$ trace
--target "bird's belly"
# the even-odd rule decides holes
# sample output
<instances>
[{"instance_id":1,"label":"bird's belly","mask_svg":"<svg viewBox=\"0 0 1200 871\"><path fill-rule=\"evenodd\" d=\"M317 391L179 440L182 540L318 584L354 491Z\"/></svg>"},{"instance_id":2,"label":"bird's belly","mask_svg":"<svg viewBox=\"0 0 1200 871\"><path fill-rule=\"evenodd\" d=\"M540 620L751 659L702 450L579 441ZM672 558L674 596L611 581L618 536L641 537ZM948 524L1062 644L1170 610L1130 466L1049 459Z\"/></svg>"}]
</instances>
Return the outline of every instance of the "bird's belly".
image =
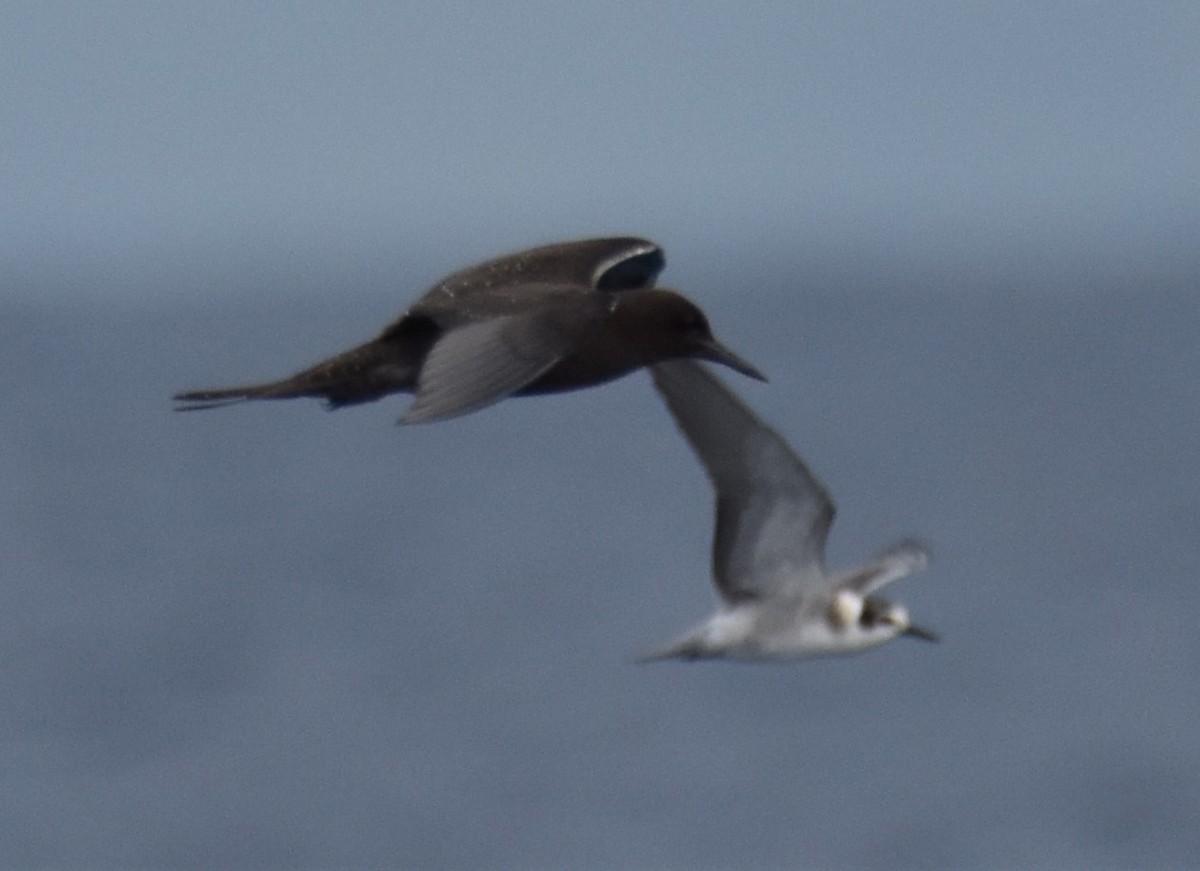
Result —
<instances>
[{"instance_id":1,"label":"bird's belly","mask_svg":"<svg viewBox=\"0 0 1200 871\"><path fill-rule=\"evenodd\" d=\"M777 613L765 612L757 615L753 626L740 641L730 645L730 655L738 658L770 660L779 659L795 659L851 653L873 646L877 642L829 623L823 613L799 613L785 617Z\"/></svg>"},{"instance_id":2,"label":"bird's belly","mask_svg":"<svg viewBox=\"0 0 1200 871\"><path fill-rule=\"evenodd\" d=\"M566 391L594 386L622 377L637 368L636 364L601 355L578 352L564 358L531 383L517 391L517 395L533 395Z\"/></svg>"}]
</instances>

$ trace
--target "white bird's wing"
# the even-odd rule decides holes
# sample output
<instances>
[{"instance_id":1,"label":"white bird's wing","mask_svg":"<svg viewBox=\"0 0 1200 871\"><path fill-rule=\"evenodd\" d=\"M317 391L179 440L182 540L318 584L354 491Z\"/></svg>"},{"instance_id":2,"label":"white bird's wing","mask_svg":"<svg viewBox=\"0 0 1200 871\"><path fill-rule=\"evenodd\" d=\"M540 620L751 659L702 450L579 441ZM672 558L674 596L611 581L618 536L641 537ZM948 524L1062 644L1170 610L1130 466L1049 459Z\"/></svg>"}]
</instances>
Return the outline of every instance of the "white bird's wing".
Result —
<instances>
[{"instance_id":1,"label":"white bird's wing","mask_svg":"<svg viewBox=\"0 0 1200 871\"><path fill-rule=\"evenodd\" d=\"M689 360L672 360L651 367L655 385L679 427L705 467L716 491L716 526L713 545L713 568L716 587L727 602L828 587L824 571L824 550L835 507L827 491L790 447L702 364Z\"/></svg>"},{"instance_id":2,"label":"white bird's wing","mask_svg":"<svg viewBox=\"0 0 1200 871\"><path fill-rule=\"evenodd\" d=\"M930 549L922 542L912 539L907 539L894 545L877 557L872 563L845 576L838 581L837 587L848 589L863 596L869 595L894 581L923 570L928 564L930 559Z\"/></svg>"}]
</instances>

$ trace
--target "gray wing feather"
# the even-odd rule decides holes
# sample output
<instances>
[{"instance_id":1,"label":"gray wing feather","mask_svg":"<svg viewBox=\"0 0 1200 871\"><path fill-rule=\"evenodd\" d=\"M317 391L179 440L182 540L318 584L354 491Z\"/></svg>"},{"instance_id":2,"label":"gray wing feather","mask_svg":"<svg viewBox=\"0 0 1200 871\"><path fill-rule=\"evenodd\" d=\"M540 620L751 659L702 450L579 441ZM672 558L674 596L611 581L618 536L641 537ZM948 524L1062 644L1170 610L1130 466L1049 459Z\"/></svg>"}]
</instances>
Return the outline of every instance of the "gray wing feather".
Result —
<instances>
[{"instance_id":1,"label":"gray wing feather","mask_svg":"<svg viewBox=\"0 0 1200 871\"><path fill-rule=\"evenodd\" d=\"M719 592L728 602L768 595L823 582L825 541L836 509L825 488L788 445L701 363L678 359L650 367L656 385L680 429L704 465L717 493L717 514L713 548L714 576Z\"/></svg>"},{"instance_id":2,"label":"gray wing feather","mask_svg":"<svg viewBox=\"0 0 1200 871\"><path fill-rule=\"evenodd\" d=\"M555 365L608 316L609 308L601 294L583 295L569 294L552 304L546 303L532 311L470 322L447 331L431 348L422 365L418 378L416 397L401 421L406 424L442 420L471 412L504 399L529 384Z\"/></svg>"},{"instance_id":3,"label":"gray wing feather","mask_svg":"<svg viewBox=\"0 0 1200 871\"><path fill-rule=\"evenodd\" d=\"M880 555L869 565L853 572L838 582L838 586L851 590L861 595L866 596L899 579L923 570L930 562L930 551L924 543L913 539L907 539L896 544Z\"/></svg>"}]
</instances>

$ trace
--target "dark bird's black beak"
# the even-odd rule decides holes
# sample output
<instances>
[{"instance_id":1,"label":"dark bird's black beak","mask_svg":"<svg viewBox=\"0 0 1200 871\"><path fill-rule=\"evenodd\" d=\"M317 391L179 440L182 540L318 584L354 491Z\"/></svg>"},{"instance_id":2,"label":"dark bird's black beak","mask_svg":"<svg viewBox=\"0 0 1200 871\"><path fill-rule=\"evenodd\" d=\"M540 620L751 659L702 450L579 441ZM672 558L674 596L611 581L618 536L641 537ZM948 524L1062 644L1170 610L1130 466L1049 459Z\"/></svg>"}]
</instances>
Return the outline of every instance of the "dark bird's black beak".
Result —
<instances>
[{"instance_id":1,"label":"dark bird's black beak","mask_svg":"<svg viewBox=\"0 0 1200 871\"><path fill-rule=\"evenodd\" d=\"M765 382L769 380L756 367L723 345L714 338L710 338L702 344L700 356L709 361L727 366L747 376Z\"/></svg>"}]
</instances>

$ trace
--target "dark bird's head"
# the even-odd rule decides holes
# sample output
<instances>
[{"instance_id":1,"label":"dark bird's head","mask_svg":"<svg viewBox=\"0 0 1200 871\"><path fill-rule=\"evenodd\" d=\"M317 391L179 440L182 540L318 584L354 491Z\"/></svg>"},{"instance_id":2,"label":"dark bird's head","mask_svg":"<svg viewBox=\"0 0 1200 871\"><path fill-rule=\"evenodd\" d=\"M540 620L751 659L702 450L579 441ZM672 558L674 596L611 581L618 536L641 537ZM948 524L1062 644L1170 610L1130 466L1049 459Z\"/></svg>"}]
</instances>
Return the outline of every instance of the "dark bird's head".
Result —
<instances>
[{"instance_id":1,"label":"dark bird's head","mask_svg":"<svg viewBox=\"0 0 1200 871\"><path fill-rule=\"evenodd\" d=\"M607 341L621 344L627 352L636 357L636 365L643 366L676 358L689 357L722 364L757 380L768 380L757 368L719 342L713 335L706 316L698 306L675 291L664 289L645 289L615 293L614 310L604 330Z\"/></svg>"}]
</instances>

